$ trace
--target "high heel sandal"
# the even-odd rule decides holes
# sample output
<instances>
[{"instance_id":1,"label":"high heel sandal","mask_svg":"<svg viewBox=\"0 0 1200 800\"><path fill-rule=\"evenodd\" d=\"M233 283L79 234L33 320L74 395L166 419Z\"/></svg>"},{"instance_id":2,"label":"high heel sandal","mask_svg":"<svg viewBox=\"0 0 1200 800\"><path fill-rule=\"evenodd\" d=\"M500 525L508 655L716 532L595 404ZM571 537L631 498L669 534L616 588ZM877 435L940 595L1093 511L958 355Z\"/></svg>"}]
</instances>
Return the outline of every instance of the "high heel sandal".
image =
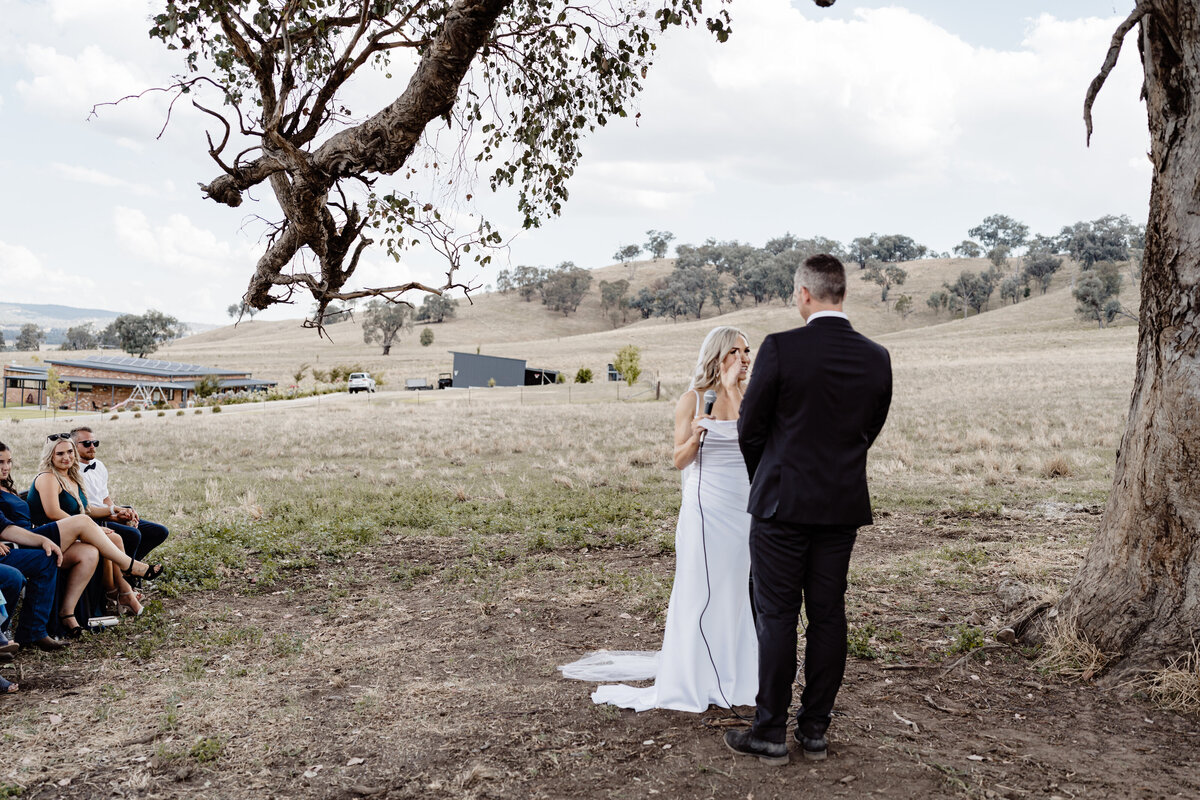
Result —
<instances>
[{"instance_id":1,"label":"high heel sandal","mask_svg":"<svg viewBox=\"0 0 1200 800\"><path fill-rule=\"evenodd\" d=\"M140 605L136 612L131 604L118 601L117 609L119 615L123 616L127 614L134 617L140 617L146 609ZM138 602L138 593L133 590L128 592L120 592L118 597L130 596L134 598L134 602Z\"/></svg>"},{"instance_id":2,"label":"high heel sandal","mask_svg":"<svg viewBox=\"0 0 1200 800\"><path fill-rule=\"evenodd\" d=\"M78 624L77 619L74 627L69 627L63 626L64 636L69 639L77 639L81 638L84 632L84 628ZM59 614L59 619L60 623L65 620L70 619L75 620L75 613L64 615Z\"/></svg>"},{"instance_id":3,"label":"high heel sandal","mask_svg":"<svg viewBox=\"0 0 1200 800\"><path fill-rule=\"evenodd\" d=\"M154 580L163 574L165 568L160 564L151 564L145 561L146 567L146 572L140 575L134 573L133 570L137 560L131 556L129 568L122 571L122 575L127 578L139 578L143 580Z\"/></svg>"},{"instance_id":4,"label":"high heel sandal","mask_svg":"<svg viewBox=\"0 0 1200 800\"><path fill-rule=\"evenodd\" d=\"M116 589L105 591L105 614L112 615L118 615L120 606L119 598L121 593Z\"/></svg>"}]
</instances>

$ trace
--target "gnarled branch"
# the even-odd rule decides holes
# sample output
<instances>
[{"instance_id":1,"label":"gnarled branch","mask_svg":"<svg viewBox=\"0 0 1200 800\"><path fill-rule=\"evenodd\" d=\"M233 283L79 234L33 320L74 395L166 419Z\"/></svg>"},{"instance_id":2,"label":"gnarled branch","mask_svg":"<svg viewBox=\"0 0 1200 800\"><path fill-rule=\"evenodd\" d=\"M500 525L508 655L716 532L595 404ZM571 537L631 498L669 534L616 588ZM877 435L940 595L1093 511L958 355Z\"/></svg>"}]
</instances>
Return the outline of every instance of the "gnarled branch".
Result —
<instances>
[{"instance_id":1,"label":"gnarled branch","mask_svg":"<svg viewBox=\"0 0 1200 800\"><path fill-rule=\"evenodd\" d=\"M1087 91L1084 104L1084 118L1086 129L1086 144L1090 147L1090 140L1093 130L1092 108L1097 96L1117 62L1126 34L1147 14L1147 9L1139 5L1118 27L1113 35L1106 56L1099 73L1092 81Z\"/></svg>"}]
</instances>

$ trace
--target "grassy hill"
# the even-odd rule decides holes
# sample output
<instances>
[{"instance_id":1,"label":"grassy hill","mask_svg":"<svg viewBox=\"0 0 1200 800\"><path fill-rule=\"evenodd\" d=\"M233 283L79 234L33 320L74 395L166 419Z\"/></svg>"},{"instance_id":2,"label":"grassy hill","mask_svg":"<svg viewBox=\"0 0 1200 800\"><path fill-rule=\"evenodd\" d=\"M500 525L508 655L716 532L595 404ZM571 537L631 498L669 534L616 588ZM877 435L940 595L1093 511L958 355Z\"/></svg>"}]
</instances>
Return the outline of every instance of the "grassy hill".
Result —
<instances>
[{"instance_id":1,"label":"grassy hill","mask_svg":"<svg viewBox=\"0 0 1200 800\"><path fill-rule=\"evenodd\" d=\"M326 338L300 326L300 321L247 321L187 337L158 350L154 357L220 367L243 368L287 386L303 363L323 370L338 364L360 364L395 386L407 378L433 378L451 369L451 349L527 359L530 365L573 372L584 365L599 373L620 346L633 343L643 349L644 373L671 384L685 380L703 335L715 324L730 324L745 329L755 343L768 333L801 324L795 307L775 301L719 314L708 304L703 320L639 319L615 329L600 311L599 282L630 277L630 269L620 264L595 270L593 286L575 313L569 316L547 310L537 299L527 303L515 294L486 293L459 302L457 318L432 326L435 342L427 348L418 344L421 324L394 344L390 357L381 355L379 346L364 344L359 319L329 325ZM906 350L949 359L984 358L1046 346L1049 337L1063 346L1096 339L1095 326L1076 319L1069 287L1076 271L1068 264L1047 291L1005 308L995 294L989 312L955 320L944 311L937 315L924 304L929 294L965 270L979 271L988 265L983 259L931 259L906 263L907 283L891 290L892 300L904 293L913 296L915 312L903 319L879 300L879 287L861 280L861 272L851 265L846 309L858 330ZM667 259L633 264L633 291L672 271L675 262ZM1127 305L1136 301L1127 279L1123 298Z\"/></svg>"}]
</instances>

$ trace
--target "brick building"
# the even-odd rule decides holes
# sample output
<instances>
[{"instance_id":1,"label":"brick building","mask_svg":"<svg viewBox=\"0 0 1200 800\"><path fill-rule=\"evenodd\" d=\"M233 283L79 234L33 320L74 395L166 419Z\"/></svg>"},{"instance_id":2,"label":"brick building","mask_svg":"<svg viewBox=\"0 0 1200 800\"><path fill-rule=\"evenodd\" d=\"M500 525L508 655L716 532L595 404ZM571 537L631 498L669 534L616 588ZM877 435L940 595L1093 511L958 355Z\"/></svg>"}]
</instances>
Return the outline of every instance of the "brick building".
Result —
<instances>
[{"instance_id":1,"label":"brick building","mask_svg":"<svg viewBox=\"0 0 1200 800\"><path fill-rule=\"evenodd\" d=\"M273 381L254 380L247 371L224 370L196 365L122 356L90 356L75 358L44 358L46 366L5 365L3 369L3 407L14 405L44 405L48 370L51 366L57 371L60 381L67 385L68 393L64 406L67 410L89 411L133 405L152 405L159 401L173 407L185 407L194 392L196 383L209 375L218 379L220 391L265 391L277 384Z\"/></svg>"}]
</instances>

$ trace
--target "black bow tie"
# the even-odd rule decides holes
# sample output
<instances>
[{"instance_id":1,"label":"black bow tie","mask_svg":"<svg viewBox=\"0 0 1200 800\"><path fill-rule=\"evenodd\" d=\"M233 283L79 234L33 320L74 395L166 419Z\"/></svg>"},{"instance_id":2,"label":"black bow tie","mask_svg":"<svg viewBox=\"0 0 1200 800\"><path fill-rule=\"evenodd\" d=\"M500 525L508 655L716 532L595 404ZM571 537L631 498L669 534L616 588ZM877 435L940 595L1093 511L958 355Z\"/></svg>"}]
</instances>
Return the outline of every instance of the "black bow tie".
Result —
<instances>
[{"instance_id":1,"label":"black bow tie","mask_svg":"<svg viewBox=\"0 0 1200 800\"><path fill-rule=\"evenodd\" d=\"M83 468L83 472L86 472L95 468L97 463L93 461L93 462L87 465Z\"/></svg>"}]
</instances>

